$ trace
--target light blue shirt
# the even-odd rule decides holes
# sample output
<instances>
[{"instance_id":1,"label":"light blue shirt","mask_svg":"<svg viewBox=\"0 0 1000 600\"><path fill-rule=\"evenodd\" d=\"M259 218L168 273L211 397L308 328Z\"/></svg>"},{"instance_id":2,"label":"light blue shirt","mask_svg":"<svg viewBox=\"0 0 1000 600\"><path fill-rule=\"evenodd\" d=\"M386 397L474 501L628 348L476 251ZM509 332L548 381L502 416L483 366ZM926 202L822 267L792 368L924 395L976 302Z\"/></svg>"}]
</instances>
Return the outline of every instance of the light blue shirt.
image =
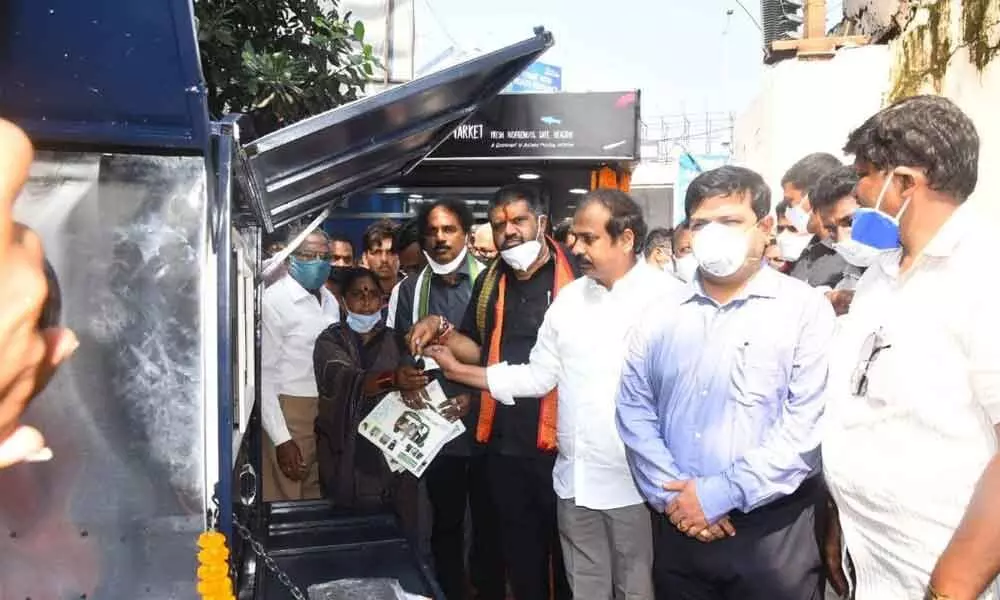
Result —
<instances>
[{"instance_id":1,"label":"light blue shirt","mask_svg":"<svg viewBox=\"0 0 1000 600\"><path fill-rule=\"evenodd\" d=\"M824 390L827 379L827 355L836 320L831 305L821 292L776 271L763 268L749 282L740 295L722 307L706 295L696 283L655 302L632 337L623 368L617 402L617 423L632 473L643 495L661 513L677 493L665 491L664 483L694 478L698 497L707 520L713 523L735 509L746 512L793 493L805 479L819 471L820 420L824 411Z\"/></svg>"}]
</instances>

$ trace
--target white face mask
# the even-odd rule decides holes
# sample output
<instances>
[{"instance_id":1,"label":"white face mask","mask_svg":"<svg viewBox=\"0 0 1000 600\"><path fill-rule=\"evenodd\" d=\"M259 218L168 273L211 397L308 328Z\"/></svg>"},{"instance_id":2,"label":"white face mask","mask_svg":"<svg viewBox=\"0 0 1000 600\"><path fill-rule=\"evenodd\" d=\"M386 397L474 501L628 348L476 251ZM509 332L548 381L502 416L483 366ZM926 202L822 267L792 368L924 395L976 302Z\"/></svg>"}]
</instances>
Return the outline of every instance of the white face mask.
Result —
<instances>
[{"instance_id":1,"label":"white face mask","mask_svg":"<svg viewBox=\"0 0 1000 600\"><path fill-rule=\"evenodd\" d=\"M360 334L364 334L369 332L381 321L382 317L381 310L370 315L366 315L352 312L348 310L346 322L349 328Z\"/></svg>"},{"instance_id":2,"label":"white face mask","mask_svg":"<svg viewBox=\"0 0 1000 600\"><path fill-rule=\"evenodd\" d=\"M799 259L812 238L811 234L805 233L796 233L789 231L785 231L777 235L776 240L782 260L789 261L795 261Z\"/></svg>"},{"instance_id":3,"label":"white face mask","mask_svg":"<svg viewBox=\"0 0 1000 600\"><path fill-rule=\"evenodd\" d=\"M700 269L706 273L718 278L725 278L737 273L746 262L748 257L750 238L753 228L747 230L715 223L709 223L700 230L694 233L692 248Z\"/></svg>"},{"instance_id":4,"label":"white face mask","mask_svg":"<svg viewBox=\"0 0 1000 600\"><path fill-rule=\"evenodd\" d=\"M693 281L699 265L698 260L693 254L688 254L683 257L673 259L674 268L674 272L677 277L684 282L689 283Z\"/></svg>"},{"instance_id":5,"label":"white face mask","mask_svg":"<svg viewBox=\"0 0 1000 600\"><path fill-rule=\"evenodd\" d=\"M811 214L803 209L800 204L798 205L789 207L786 212L785 215L788 221L795 227L798 232L805 233L807 232Z\"/></svg>"},{"instance_id":6,"label":"white face mask","mask_svg":"<svg viewBox=\"0 0 1000 600\"><path fill-rule=\"evenodd\" d=\"M848 238L843 241L834 243L834 248L839 255L850 264L856 267L863 268L869 267L876 259L880 253L878 249L868 246L850 238Z\"/></svg>"},{"instance_id":7,"label":"white face mask","mask_svg":"<svg viewBox=\"0 0 1000 600\"><path fill-rule=\"evenodd\" d=\"M455 259L446 264L437 263L425 250L424 253L431 271L435 274L440 275L447 275L453 273L459 268L466 257L468 250L464 245L463 248Z\"/></svg>"},{"instance_id":8,"label":"white face mask","mask_svg":"<svg viewBox=\"0 0 1000 600\"><path fill-rule=\"evenodd\" d=\"M676 275L675 267L674 263L672 259L668 260L660 267L664 273Z\"/></svg>"},{"instance_id":9,"label":"white face mask","mask_svg":"<svg viewBox=\"0 0 1000 600\"><path fill-rule=\"evenodd\" d=\"M501 257L508 265L516 271L522 272L527 271L536 260L541 252L542 246L540 242L536 240L531 240L514 247L501 251Z\"/></svg>"},{"instance_id":10,"label":"white face mask","mask_svg":"<svg viewBox=\"0 0 1000 600\"><path fill-rule=\"evenodd\" d=\"M533 239L522 243L516 246L500 251L501 258L512 268L516 271L521 272L527 271L540 255L542 248L541 240ZM542 230L541 223L541 219L539 216L538 221L538 231L540 236Z\"/></svg>"}]
</instances>

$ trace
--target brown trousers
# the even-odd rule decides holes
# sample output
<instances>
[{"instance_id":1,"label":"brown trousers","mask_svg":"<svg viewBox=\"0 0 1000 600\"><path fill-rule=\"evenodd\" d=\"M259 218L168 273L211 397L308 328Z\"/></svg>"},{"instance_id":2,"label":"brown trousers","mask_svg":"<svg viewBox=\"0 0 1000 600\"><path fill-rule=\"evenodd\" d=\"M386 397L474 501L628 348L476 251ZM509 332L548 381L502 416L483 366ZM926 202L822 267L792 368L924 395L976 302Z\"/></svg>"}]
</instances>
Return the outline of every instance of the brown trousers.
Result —
<instances>
[{"instance_id":1,"label":"brown trousers","mask_svg":"<svg viewBox=\"0 0 1000 600\"><path fill-rule=\"evenodd\" d=\"M281 471L277 459L275 446L268 436L264 433L263 488L264 500L268 502L318 499L322 496L320 492L316 437L314 429L319 405L318 398L308 398L279 395L280 407L293 441L298 445L304 462L308 469L304 481L295 481L289 478Z\"/></svg>"}]
</instances>

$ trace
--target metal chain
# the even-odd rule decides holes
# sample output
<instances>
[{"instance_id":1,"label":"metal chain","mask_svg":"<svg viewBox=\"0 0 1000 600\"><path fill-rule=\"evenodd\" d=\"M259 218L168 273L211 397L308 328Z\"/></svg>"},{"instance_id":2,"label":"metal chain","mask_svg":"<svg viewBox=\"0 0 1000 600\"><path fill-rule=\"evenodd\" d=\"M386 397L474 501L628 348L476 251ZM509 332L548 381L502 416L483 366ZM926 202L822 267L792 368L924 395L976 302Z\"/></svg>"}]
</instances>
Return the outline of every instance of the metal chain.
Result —
<instances>
[{"instance_id":1,"label":"metal chain","mask_svg":"<svg viewBox=\"0 0 1000 600\"><path fill-rule=\"evenodd\" d=\"M232 521L234 526L244 541L250 545L255 554L263 560L266 567L278 578L279 582L285 586L295 600L308 600L299 587L294 584L288 576L267 553L262 544L254 539L249 529L237 520L234 514Z\"/></svg>"}]
</instances>

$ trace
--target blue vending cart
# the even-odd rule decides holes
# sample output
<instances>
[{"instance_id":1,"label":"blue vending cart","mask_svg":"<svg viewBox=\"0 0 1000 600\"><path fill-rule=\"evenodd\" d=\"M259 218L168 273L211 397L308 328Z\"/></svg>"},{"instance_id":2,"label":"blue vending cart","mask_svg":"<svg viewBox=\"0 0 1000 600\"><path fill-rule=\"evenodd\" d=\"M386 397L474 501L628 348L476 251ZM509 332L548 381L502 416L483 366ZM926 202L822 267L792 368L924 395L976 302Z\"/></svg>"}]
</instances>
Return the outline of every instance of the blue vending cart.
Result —
<instances>
[{"instance_id":1,"label":"blue vending cart","mask_svg":"<svg viewBox=\"0 0 1000 600\"><path fill-rule=\"evenodd\" d=\"M262 235L286 224L311 218L348 196L408 173L482 104L491 99L553 43L551 35L541 30L525 41L256 138L237 114L212 123L207 112L191 0L46 0L9 0L0 10L0 114L28 130L38 149L30 180L16 206L16 217L40 233L62 291L62 319L81 338L82 346L24 417L44 432L56 456L52 462L0 470L0 598L190 599L196 597L197 538L214 525L229 537L231 571L239 598L303 598L310 585L345 578L394 578L413 595L438 596L436 585L391 516L352 513L323 502L265 505L259 492L259 314Z\"/></svg>"}]
</instances>

